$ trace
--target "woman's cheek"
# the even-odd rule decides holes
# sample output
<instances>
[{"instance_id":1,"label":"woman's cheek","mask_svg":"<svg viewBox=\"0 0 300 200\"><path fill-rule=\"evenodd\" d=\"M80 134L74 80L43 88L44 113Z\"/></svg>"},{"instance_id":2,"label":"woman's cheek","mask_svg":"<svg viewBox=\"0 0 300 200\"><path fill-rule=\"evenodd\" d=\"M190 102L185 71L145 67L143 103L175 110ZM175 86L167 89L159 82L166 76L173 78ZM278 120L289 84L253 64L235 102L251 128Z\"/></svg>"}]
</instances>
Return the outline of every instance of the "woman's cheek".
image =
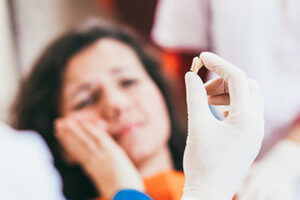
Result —
<instances>
[{"instance_id":1,"label":"woman's cheek","mask_svg":"<svg viewBox=\"0 0 300 200\"><path fill-rule=\"evenodd\" d=\"M149 115L151 116L152 120L153 132L153 136L160 138L161 143L167 143L167 141L164 141L169 138L171 131L171 124L170 119L165 101L163 97L160 92L157 91L156 98L153 98L152 105L154 106L150 107L147 107Z\"/></svg>"},{"instance_id":2,"label":"woman's cheek","mask_svg":"<svg viewBox=\"0 0 300 200\"><path fill-rule=\"evenodd\" d=\"M168 140L170 136L170 121L165 102L163 97L159 90L155 85L147 83L142 85L134 90L135 91L130 94L131 100L135 101L133 103L135 111L143 118L145 123L133 134L129 135L118 142L119 144L134 162L138 162L152 155L160 149L164 147L168 144Z\"/></svg>"},{"instance_id":3,"label":"woman's cheek","mask_svg":"<svg viewBox=\"0 0 300 200\"><path fill-rule=\"evenodd\" d=\"M149 134L144 131L145 130L138 130L137 132L127 136L118 141L118 142L121 147L134 162L137 162L142 159L147 155L149 151L149 147L151 147L151 141L147 140L147 138L145 136ZM150 142L150 146L149 144Z\"/></svg>"},{"instance_id":4,"label":"woman's cheek","mask_svg":"<svg viewBox=\"0 0 300 200\"><path fill-rule=\"evenodd\" d=\"M141 95L140 103L139 107L141 108L141 112L144 113L146 120L147 118L147 123L143 129L142 134L140 134L141 138L139 139L140 143L139 143L137 148L140 152L134 152L134 154L138 154L141 156L143 153L146 157L149 154L155 153L160 148L164 147L168 144L168 140L171 132L170 127L170 121L166 105L163 97L159 91L155 86L152 90L149 90L147 94Z\"/></svg>"},{"instance_id":5,"label":"woman's cheek","mask_svg":"<svg viewBox=\"0 0 300 200\"><path fill-rule=\"evenodd\" d=\"M153 120L146 121L148 122L144 124L144 126L140 128L134 133L125 137L118 141L120 143L119 144L133 161L134 163L138 163L139 161L143 160L152 155L156 152L161 148L166 146L168 142L169 135L167 131L167 128L162 132L164 126L166 127L166 124L163 125L158 122L160 121L153 118L151 119Z\"/></svg>"},{"instance_id":6,"label":"woman's cheek","mask_svg":"<svg viewBox=\"0 0 300 200\"><path fill-rule=\"evenodd\" d=\"M137 163L142 160L143 160L148 157L152 155L154 151L153 145L150 144L150 145L146 143L146 141L143 142L145 143L138 143L135 145L130 146L128 150L129 150L128 152L131 159L136 163Z\"/></svg>"}]
</instances>

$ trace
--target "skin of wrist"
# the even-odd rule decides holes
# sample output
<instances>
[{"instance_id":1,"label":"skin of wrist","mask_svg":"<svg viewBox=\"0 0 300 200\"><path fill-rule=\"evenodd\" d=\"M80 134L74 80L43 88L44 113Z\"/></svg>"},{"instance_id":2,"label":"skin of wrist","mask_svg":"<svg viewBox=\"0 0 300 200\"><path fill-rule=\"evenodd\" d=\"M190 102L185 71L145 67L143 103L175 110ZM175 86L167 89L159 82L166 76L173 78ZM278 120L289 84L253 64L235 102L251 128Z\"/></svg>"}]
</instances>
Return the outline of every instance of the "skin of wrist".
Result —
<instances>
[{"instance_id":1,"label":"skin of wrist","mask_svg":"<svg viewBox=\"0 0 300 200\"><path fill-rule=\"evenodd\" d=\"M109 170L113 170L113 167L112 167L108 169L100 169L95 166L100 166L99 165L92 164L87 165L89 164L84 165L84 170L91 179L93 182L99 193L108 198L112 198L117 192L123 189L132 189L144 192L145 190L142 178L140 184L136 180L135 184L130 184L128 180L124 180L124 178L119 176L117 172L111 171Z\"/></svg>"}]
</instances>

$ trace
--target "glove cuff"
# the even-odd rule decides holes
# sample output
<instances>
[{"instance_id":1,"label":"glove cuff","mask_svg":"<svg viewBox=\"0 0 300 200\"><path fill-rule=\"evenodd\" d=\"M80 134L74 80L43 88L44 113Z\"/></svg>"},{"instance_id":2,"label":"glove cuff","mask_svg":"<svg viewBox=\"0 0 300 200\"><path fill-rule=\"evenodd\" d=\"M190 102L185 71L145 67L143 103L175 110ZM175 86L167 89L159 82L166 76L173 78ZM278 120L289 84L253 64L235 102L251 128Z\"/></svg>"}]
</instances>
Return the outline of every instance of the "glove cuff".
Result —
<instances>
[{"instance_id":1,"label":"glove cuff","mask_svg":"<svg viewBox=\"0 0 300 200\"><path fill-rule=\"evenodd\" d=\"M225 200L225 198L216 191L215 190L202 185L199 185L195 186L185 186L183 191L183 195L181 200Z\"/></svg>"}]
</instances>

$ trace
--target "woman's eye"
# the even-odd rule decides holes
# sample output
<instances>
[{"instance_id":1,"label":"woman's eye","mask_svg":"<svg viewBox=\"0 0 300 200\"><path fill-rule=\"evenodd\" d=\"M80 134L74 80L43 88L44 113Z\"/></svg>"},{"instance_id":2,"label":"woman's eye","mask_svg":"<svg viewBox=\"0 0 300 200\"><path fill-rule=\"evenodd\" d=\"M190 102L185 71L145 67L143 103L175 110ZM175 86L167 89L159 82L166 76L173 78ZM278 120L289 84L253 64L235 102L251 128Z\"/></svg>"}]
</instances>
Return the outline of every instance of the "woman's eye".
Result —
<instances>
[{"instance_id":1,"label":"woman's eye","mask_svg":"<svg viewBox=\"0 0 300 200\"><path fill-rule=\"evenodd\" d=\"M99 95L100 94L96 93L94 94L93 94L79 103L74 107L75 110L79 110L87 107L96 103L98 99Z\"/></svg>"},{"instance_id":2,"label":"woman's eye","mask_svg":"<svg viewBox=\"0 0 300 200\"><path fill-rule=\"evenodd\" d=\"M125 80L121 81L121 86L127 88L125 87L129 87L133 85L137 84L138 81L134 79L127 79L129 80Z\"/></svg>"}]
</instances>

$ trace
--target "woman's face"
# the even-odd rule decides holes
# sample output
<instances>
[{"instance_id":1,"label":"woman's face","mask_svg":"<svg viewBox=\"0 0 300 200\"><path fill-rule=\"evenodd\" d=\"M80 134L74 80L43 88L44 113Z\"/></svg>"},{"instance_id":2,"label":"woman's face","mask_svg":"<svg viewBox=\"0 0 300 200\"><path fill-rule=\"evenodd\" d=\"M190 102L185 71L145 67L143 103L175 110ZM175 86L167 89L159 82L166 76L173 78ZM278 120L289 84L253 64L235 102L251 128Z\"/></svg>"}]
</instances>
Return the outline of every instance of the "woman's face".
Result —
<instances>
[{"instance_id":1,"label":"woman's face","mask_svg":"<svg viewBox=\"0 0 300 200\"><path fill-rule=\"evenodd\" d=\"M145 159L161 148L166 146L170 133L170 123L166 105L163 97L158 87L149 76L134 51L128 46L116 40L115 39L101 39L72 57L67 64L63 77L62 96L60 103L60 111L62 116L76 113L89 114L96 116L98 120L104 122L107 128L107 132L127 153L135 163Z\"/></svg>"}]
</instances>

